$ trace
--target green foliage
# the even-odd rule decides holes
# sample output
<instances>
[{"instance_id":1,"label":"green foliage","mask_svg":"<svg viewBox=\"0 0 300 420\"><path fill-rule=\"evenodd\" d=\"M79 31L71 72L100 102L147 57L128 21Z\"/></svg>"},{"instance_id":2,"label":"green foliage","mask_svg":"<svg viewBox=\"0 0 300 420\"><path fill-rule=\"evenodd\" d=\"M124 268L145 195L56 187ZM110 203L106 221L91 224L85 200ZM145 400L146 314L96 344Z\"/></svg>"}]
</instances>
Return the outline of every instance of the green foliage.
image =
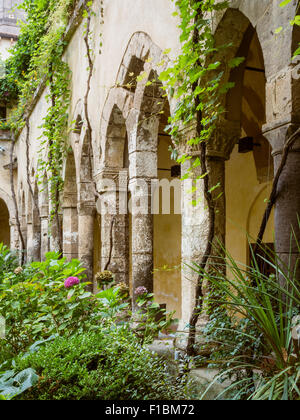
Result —
<instances>
[{"instance_id":1,"label":"green foliage","mask_svg":"<svg viewBox=\"0 0 300 420\"><path fill-rule=\"evenodd\" d=\"M160 332L164 331L165 333L168 332L171 326L175 321L173 318L175 312L167 313L166 309L161 307L158 303L154 302L154 295L146 293L137 298L137 304L138 310L133 314L133 318L136 322L136 325L134 326L134 330L137 336L141 339L142 343L151 343L154 338L158 336Z\"/></svg>"},{"instance_id":2,"label":"green foliage","mask_svg":"<svg viewBox=\"0 0 300 420\"><path fill-rule=\"evenodd\" d=\"M209 341L215 344L215 349L209 361L214 367L221 368L221 372L215 380L231 379L232 385L225 390L231 393L233 399L268 399L275 400L300 399L300 357L299 346L293 338L292 333L295 323L296 316L300 314L300 290L295 273L290 271L270 250L268 258L262 257L264 261L274 267L277 275L281 277L281 285L274 275L267 277L261 272L257 263L252 267L241 268L227 252L226 261L227 276L223 275L224 269L219 264L216 268L215 273L203 273L214 289L210 302L214 308L206 332Z\"/></svg>"},{"instance_id":3,"label":"green foliage","mask_svg":"<svg viewBox=\"0 0 300 420\"><path fill-rule=\"evenodd\" d=\"M7 371L0 376L0 400L10 400L25 392L27 390L38 383L38 377L34 371L30 367L16 374L14 370Z\"/></svg>"},{"instance_id":4,"label":"green foliage","mask_svg":"<svg viewBox=\"0 0 300 420\"><path fill-rule=\"evenodd\" d=\"M105 329L101 328L96 331L76 335L70 338L60 337L50 344L41 348L38 352L16 360L16 369L21 371L30 367L34 369L40 376L38 386L33 387L20 397L24 399L55 400L126 400L149 399L173 399L184 398L183 387L179 386L166 372L164 363L158 358L142 347L133 333L126 327L117 328L112 325Z\"/></svg>"},{"instance_id":5,"label":"green foliage","mask_svg":"<svg viewBox=\"0 0 300 420\"><path fill-rule=\"evenodd\" d=\"M193 147L203 142L209 141L215 129L217 120L224 111L220 99L233 85L222 82L223 73L220 69L222 62L213 60L213 55L220 50L228 47L228 45L216 46L212 28L212 17L214 12L228 7L228 1L218 2L208 0L197 2L193 0L177 1L176 2L181 19L181 35L182 51L172 66L162 73L160 77L162 81L167 83L167 88L172 96L178 100L178 104L174 113L170 119L169 131L175 140L180 141L179 134L184 127L194 122L197 114L202 125L197 130L196 136L188 141L188 145ZM228 65L235 68L243 59L237 58ZM184 155L179 161L181 163L189 157Z\"/></svg>"},{"instance_id":6,"label":"green foliage","mask_svg":"<svg viewBox=\"0 0 300 420\"><path fill-rule=\"evenodd\" d=\"M1 98L5 98L9 102L18 98L27 79L27 74L31 67L32 60L39 47L41 39L45 33L46 29L46 25L49 15L52 2L40 2L32 0L25 0L19 7L24 9L26 13L26 23L22 23L20 35L17 42L11 49L11 54L5 63L5 75L0 81L0 94Z\"/></svg>"},{"instance_id":7,"label":"green foliage","mask_svg":"<svg viewBox=\"0 0 300 420\"><path fill-rule=\"evenodd\" d=\"M6 272L12 271L17 268L18 264L18 260L17 256L15 252L9 250L9 248L2 243L0 243L0 285L2 282Z\"/></svg>"},{"instance_id":8,"label":"green foliage","mask_svg":"<svg viewBox=\"0 0 300 420\"><path fill-rule=\"evenodd\" d=\"M8 102L16 102L17 104L10 116L9 123L5 128L12 128L19 131L25 125L27 107L38 87L42 84L47 82L49 86L49 93L46 98L49 104L48 111L42 126L43 132L43 139L40 157L40 169L43 178L46 170L50 175L49 179L50 187L50 196L52 204L52 214L58 214L59 208L59 195L63 185L62 174L61 174L64 155L66 150L66 141L69 103L70 103L70 91L69 87L70 73L68 65L62 59L65 46L64 34L75 0L24 0L19 7L25 9L27 16L27 22L22 25L20 37L11 51L11 55L5 63L5 74L0 80L0 96L6 98ZM42 153L46 148L48 154L46 158Z\"/></svg>"},{"instance_id":9,"label":"green foliage","mask_svg":"<svg viewBox=\"0 0 300 420\"><path fill-rule=\"evenodd\" d=\"M96 307L98 302L86 289L87 283L82 282L68 291L64 285L64 280L74 276L82 278L81 274L84 270L78 261L66 262L66 259L59 259L55 253L50 253L46 255L46 261L41 263L32 263L19 273L7 273L0 287L0 314L6 319L6 333L5 340L1 340L0 361L16 355L21 351L25 351L35 341L47 338L54 334L61 334L70 335L76 331L85 331L97 315Z\"/></svg>"}]
</instances>

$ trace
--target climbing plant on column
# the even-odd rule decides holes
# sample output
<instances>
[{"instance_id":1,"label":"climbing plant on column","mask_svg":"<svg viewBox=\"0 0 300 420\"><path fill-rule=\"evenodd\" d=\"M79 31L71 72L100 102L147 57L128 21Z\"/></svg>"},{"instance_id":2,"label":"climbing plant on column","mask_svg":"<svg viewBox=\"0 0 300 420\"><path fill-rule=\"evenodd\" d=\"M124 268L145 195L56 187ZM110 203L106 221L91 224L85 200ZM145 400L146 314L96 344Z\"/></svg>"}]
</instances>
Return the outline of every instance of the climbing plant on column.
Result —
<instances>
[{"instance_id":1,"label":"climbing plant on column","mask_svg":"<svg viewBox=\"0 0 300 420\"><path fill-rule=\"evenodd\" d=\"M209 227L205 251L199 265L203 271L207 268L213 249L213 240L215 236L215 219L216 211L215 200L212 193L217 186L211 186L209 170L207 159L207 143L212 139L218 120L224 111L221 99L234 84L223 81L222 62L212 60L213 55L221 49L228 48L229 45L216 46L213 30L213 24L212 19L215 12L228 8L228 1L205 0L201 1L191 0L175 0L176 4L181 21L180 27L181 35L182 51L171 67L161 74L161 80L167 83L167 87L171 96L177 100L177 106L170 120L170 133L174 139L175 147L172 154L177 156L178 162L182 164L192 158L191 152L197 150L199 156L191 162L190 168L184 176L184 179L191 177L195 169L200 166L202 172L194 181L202 178L204 195L208 210ZM196 288L196 300L189 324L189 336L187 349L188 355L193 355L196 335L196 325L202 310L204 297L202 292L203 278L200 273ZM183 149L188 151L179 154L178 149L182 148L181 133L193 123L193 137L186 140ZM244 58L236 58L225 64L231 68L238 66Z\"/></svg>"},{"instance_id":2,"label":"climbing plant on column","mask_svg":"<svg viewBox=\"0 0 300 420\"><path fill-rule=\"evenodd\" d=\"M10 117L11 128L18 134L26 124L28 131L31 105L38 87L44 86L48 92L46 96L49 106L46 116L42 125L42 151L39 162L39 170L43 177L46 170L50 184L51 216L57 226L59 251L62 251L62 243L59 213L59 196L63 187L62 170L63 160L66 147L66 141L68 118L68 110L70 102L70 70L63 58L64 51L66 46L65 33L71 14L76 4L76 0L24 0L21 5L27 14L27 23L23 25L19 40L13 49L12 54L6 64L7 74L0 84L2 88L10 87L8 94L13 97L16 92L18 97L16 106ZM29 136L26 135L26 150L28 151ZM33 186L29 185L29 189L31 192ZM16 214L18 214L16 202Z\"/></svg>"}]
</instances>

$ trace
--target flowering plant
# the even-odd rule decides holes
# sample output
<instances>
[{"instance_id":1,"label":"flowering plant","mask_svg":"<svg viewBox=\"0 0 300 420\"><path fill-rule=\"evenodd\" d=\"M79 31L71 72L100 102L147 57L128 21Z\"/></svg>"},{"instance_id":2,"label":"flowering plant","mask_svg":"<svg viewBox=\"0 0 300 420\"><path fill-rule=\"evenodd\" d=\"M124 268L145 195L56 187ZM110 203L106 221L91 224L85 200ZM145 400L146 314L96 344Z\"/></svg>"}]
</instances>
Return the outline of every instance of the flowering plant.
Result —
<instances>
[{"instance_id":1,"label":"flowering plant","mask_svg":"<svg viewBox=\"0 0 300 420\"><path fill-rule=\"evenodd\" d=\"M138 296L142 296L146 294L148 294L148 290L143 286L139 286L141 287L137 287L135 290L135 295Z\"/></svg>"},{"instance_id":2,"label":"flowering plant","mask_svg":"<svg viewBox=\"0 0 300 420\"><path fill-rule=\"evenodd\" d=\"M79 284L80 282L78 278L79 277L70 277L66 279L64 283L65 288L67 289Z\"/></svg>"}]
</instances>

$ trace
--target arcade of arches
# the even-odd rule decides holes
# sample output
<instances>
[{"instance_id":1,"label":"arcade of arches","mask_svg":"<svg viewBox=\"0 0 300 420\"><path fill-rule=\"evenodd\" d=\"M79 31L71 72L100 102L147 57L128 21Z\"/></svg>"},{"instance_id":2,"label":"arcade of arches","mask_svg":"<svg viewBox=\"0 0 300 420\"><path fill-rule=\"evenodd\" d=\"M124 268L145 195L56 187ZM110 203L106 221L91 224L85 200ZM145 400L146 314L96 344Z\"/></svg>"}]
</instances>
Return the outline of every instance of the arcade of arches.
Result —
<instances>
[{"instance_id":1,"label":"arcade of arches","mask_svg":"<svg viewBox=\"0 0 300 420\"><path fill-rule=\"evenodd\" d=\"M26 172L22 164L25 134L21 133L16 146L16 156L19 163L15 183L17 188L21 229L27 244L27 260L43 259L47 251L57 249L58 237L62 237L64 257L81 259L90 280L107 266L115 275L117 281L129 284L132 291L139 286L146 286L149 291L154 291L155 299L181 319L180 328L184 328L189 318L194 301L194 292L197 275L188 267L191 262L198 261L205 249L208 225L207 209L203 199L192 207L193 191L179 180L197 157L197 152L180 167L171 158L170 148L172 141L165 129L168 124L168 117L176 107L175 99L166 98L158 77L170 59L164 55L165 39L152 22L147 18L144 32L121 27L122 38L127 40L125 46L117 36L112 51L116 55L110 62L111 52L104 49L103 56L95 61L90 108L93 131L92 145L88 144L84 111L84 88L87 76L82 69L86 67L76 45L80 42L80 30L76 29L66 53L72 72L73 96L70 115L76 123L76 129L70 135L64 167L64 188L61 195L61 231L54 230L49 220L51 204L49 199L47 173L39 184L34 183L38 167L37 145L31 140L33 198L26 185ZM224 70L225 77L236 84L224 100L226 112L208 149L208 158L212 186L219 184L217 206L216 235L226 246L234 258L242 264L248 264L250 256L247 234L254 239L257 235L276 168L279 164L285 139L299 126L299 82L293 75L294 68L289 59L295 44L299 39L299 33L291 28L286 32L284 43L277 42L274 36L263 26L265 13L272 14L274 22L284 26L291 12L292 4L280 16L275 9L272 1L238 0L233 2L233 7L218 17L215 34L217 42L232 41L226 59L243 56L246 60L238 68L231 71ZM297 219L300 209L300 144L298 140L291 152L278 191L278 199L265 234L264 242L275 246L280 256L286 261L291 251L293 264L298 258L296 247L290 240L291 225L299 234ZM4 200L0 196L0 241L15 248L19 247L14 215L10 215ZM39 138L39 127L45 111L45 93L42 92L32 112L30 124L32 140ZM170 34L164 34L176 52L180 50L171 39L178 28L170 19ZM155 2L161 8L166 7L171 19L170 6L167 0ZM182 132L182 151L191 133L187 130ZM171 207L165 212L161 201L166 195ZM114 28L115 18L108 6L108 21ZM127 83L144 72L148 77L139 78L134 86ZM118 12L125 18L129 12L122 6ZM108 89L100 90L99 85L113 86ZM96 201L95 187L102 198ZM141 16L145 16L140 6L136 7ZM118 43L123 44L119 51L115 50ZM137 207L142 211L127 211ZM155 43L147 32L152 32ZM106 62L108 67L102 72Z\"/></svg>"}]
</instances>

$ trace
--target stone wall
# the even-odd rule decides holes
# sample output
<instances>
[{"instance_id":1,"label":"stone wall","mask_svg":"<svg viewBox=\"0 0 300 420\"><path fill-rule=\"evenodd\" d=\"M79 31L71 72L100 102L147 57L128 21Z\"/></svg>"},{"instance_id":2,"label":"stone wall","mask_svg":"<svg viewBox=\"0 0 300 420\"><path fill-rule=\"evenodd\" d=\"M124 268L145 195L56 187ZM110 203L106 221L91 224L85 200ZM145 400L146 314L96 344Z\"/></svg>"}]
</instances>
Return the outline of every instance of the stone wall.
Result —
<instances>
[{"instance_id":1,"label":"stone wall","mask_svg":"<svg viewBox=\"0 0 300 420\"><path fill-rule=\"evenodd\" d=\"M147 211L151 206L151 183L161 177L158 138L165 123L159 116L162 108L172 113L177 103L163 98L160 83L156 83L149 88L146 82L156 77L180 51L178 19L172 15L176 8L171 0L104 0L104 24L101 25L99 0L95 0L91 42L94 65L89 98L89 112L92 128L92 151L86 141L86 122L83 103L87 87L88 65L84 40L84 21L75 27L64 56L72 72L71 86L72 95L69 117L70 121L84 121L81 129L69 135L70 154L66 158L64 167L65 189L62 195L62 211L64 251L67 258L80 257L87 268L87 274L92 280L94 271L104 268L111 254L110 268L119 281L131 282L131 289L143 285L155 291L161 303L166 303L169 310L175 310L182 319L181 328L185 328L194 302L193 296L197 274L185 265L199 260L204 251L207 233L207 209L203 200L195 207L190 206L190 194L188 186L182 186L182 214L171 222L177 225L171 232L156 233L153 215L141 212L127 217L127 200L145 204ZM299 124L299 85L296 67L291 61L292 52L299 35L288 23L295 12L296 2L292 2L282 10L274 0L232 0L230 9L217 15L214 20L217 42L233 41L233 46L226 51L226 59L232 58L241 52L259 51L251 48L246 36L255 36L262 53L261 58L248 61L249 66L261 65L264 76L259 82L263 87L251 89L252 78L248 76L249 93L262 88L258 105L265 114L256 120L248 109L243 89L245 66L235 75L225 69L224 78L236 80L237 86L226 99L227 112L210 147L209 154L212 177L225 192L225 170L230 164L230 155L237 141L247 133L245 127L258 127L258 134L270 142L277 168L285 139ZM36 185L39 156L47 156L47 151L41 145L41 125L48 109L46 89L39 92L29 120L29 170L31 185L38 197L40 220L35 224L33 200L28 187L26 157L26 128L20 133L15 150L16 166L14 176L22 228L27 239L27 259L44 258L45 252L56 247L49 225L49 213L51 206L47 192L48 173L42 174L42 184ZM283 256L287 255L290 222L295 228L295 216L300 209L299 172L299 148L297 144L290 156L275 212L276 241ZM15 225L15 212L12 203L7 169L2 168L9 163L8 150L0 155L0 198L5 201L10 213L12 248L18 247ZM164 247L177 248L169 254L177 257L169 263L174 266L181 256L181 275L155 272L153 285L154 260L160 262L160 246L167 237ZM265 196L259 198L259 211L251 213L257 190L255 185L250 200L242 198L244 209L248 215L254 234L258 226ZM262 161L250 155L247 161L255 182L259 187L269 149L262 147ZM224 242L226 234L226 212L229 208L224 196L219 202L216 236ZM146 71L147 77L128 89L128 80ZM235 236L231 235L229 246L246 247L246 232L237 245ZM118 214L96 215L105 206L110 209L115 208ZM102 197L102 204L97 203L94 193L95 184ZM275 29L281 25L286 29L279 36L275 36ZM111 187L116 180L118 185L114 199ZM0 140L0 145L9 149L9 140ZM180 244L176 228L182 231ZM183 133L183 140L188 139L189 133ZM268 235L272 237L273 229L271 225ZM245 252L242 263L248 263ZM100 48L100 33L104 37ZM232 171L238 176L238 166ZM286 220L286 226L282 227L282 220ZM164 52L170 49L167 57Z\"/></svg>"}]
</instances>

